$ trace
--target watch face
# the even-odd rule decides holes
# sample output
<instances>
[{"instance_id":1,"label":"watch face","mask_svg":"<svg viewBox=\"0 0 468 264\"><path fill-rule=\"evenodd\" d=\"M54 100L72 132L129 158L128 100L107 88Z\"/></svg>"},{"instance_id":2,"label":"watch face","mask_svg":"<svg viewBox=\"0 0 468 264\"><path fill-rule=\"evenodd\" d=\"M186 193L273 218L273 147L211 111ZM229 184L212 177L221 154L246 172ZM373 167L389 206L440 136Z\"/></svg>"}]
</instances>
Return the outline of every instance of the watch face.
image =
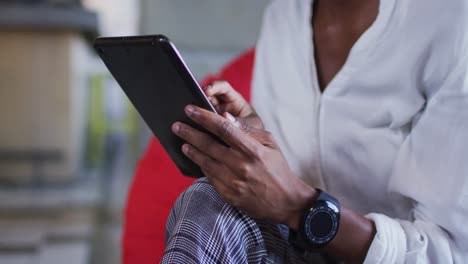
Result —
<instances>
[{"instance_id":1,"label":"watch face","mask_svg":"<svg viewBox=\"0 0 468 264\"><path fill-rule=\"evenodd\" d=\"M327 211L318 211L312 218L310 222L310 228L309 226L310 231L314 237L316 237L320 239L322 239L328 236L332 230L333 225L332 224L333 218L332 220L332 215Z\"/></svg>"},{"instance_id":2,"label":"watch face","mask_svg":"<svg viewBox=\"0 0 468 264\"><path fill-rule=\"evenodd\" d=\"M323 245L329 242L333 239L336 234L338 227L338 218L336 212L325 203L321 205L315 207L308 213L304 222L304 232L308 240L313 244L318 246Z\"/></svg>"}]
</instances>

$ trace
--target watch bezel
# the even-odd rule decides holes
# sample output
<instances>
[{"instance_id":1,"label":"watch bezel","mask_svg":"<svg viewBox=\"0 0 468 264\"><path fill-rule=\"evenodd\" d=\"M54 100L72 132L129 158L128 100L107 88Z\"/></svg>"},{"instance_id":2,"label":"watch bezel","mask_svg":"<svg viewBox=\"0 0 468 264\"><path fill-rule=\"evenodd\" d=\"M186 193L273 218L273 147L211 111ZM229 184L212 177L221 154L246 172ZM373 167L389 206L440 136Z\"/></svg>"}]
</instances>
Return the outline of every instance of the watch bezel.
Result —
<instances>
[{"instance_id":1,"label":"watch bezel","mask_svg":"<svg viewBox=\"0 0 468 264\"><path fill-rule=\"evenodd\" d=\"M331 202L327 201L319 201L314 207L310 208L306 215L304 220L302 229L306 239L309 243L316 247L320 247L325 245L329 243L336 235L338 231L339 223L339 216L340 212L336 205ZM331 225L331 229L329 233L324 237L318 237L314 235L311 229L311 224L313 217L320 213L326 213L329 215L332 222Z\"/></svg>"}]
</instances>

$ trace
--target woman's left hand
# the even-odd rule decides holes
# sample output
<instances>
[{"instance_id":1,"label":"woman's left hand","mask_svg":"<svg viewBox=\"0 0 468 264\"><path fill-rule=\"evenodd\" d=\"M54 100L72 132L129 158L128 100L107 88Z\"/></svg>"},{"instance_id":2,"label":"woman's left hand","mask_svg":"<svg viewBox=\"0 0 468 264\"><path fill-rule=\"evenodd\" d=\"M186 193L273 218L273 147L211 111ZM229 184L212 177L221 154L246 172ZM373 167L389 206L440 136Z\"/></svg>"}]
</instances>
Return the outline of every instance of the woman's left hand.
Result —
<instances>
[{"instance_id":1,"label":"woman's left hand","mask_svg":"<svg viewBox=\"0 0 468 264\"><path fill-rule=\"evenodd\" d=\"M235 120L221 116L195 106L186 106L185 112L191 119L224 141L229 147L223 145L207 134L180 122L175 123L172 128L175 134L185 140L188 144L183 145L182 150L189 158L199 165L208 179L225 201L242 210L254 218L270 220L276 223L286 224L292 228L297 229L304 209L317 193L314 189L295 176L271 134L262 130L236 125Z\"/></svg>"}]
</instances>

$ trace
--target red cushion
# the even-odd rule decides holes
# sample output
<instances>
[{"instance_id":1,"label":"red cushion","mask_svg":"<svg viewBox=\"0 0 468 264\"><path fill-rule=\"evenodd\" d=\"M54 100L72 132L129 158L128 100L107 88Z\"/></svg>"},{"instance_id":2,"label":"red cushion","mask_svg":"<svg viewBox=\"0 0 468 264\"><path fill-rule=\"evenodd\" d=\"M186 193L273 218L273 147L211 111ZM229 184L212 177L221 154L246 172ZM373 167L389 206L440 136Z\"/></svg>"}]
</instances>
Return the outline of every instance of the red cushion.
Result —
<instances>
[{"instance_id":1,"label":"red cushion","mask_svg":"<svg viewBox=\"0 0 468 264\"><path fill-rule=\"evenodd\" d=\"M180 193L192 183L194 179L183 176L179 171L157 140L153 137L145 154L138 163L134 179L129 191L125 213L125 218L123 240L123 264L142 264L159 262L164 252L164 242L165 224L171 208ZM254 57L254 49L250 49L224 67L219 75L210 76L202 83L204 84L220 79L226 80L248 100L250 100L250 89L252 77Z\"/></svg>"}]
</instances>

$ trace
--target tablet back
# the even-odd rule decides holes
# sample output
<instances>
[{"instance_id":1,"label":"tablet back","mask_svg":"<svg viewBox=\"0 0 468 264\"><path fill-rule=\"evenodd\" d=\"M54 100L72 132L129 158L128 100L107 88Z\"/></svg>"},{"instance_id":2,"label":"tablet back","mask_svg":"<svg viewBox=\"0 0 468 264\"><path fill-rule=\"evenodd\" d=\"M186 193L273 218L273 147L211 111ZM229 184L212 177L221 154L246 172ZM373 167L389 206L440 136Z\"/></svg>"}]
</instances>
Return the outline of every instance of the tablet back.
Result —
<instances>
[{"instance_id":1,"label":"tablet back","mask_svg":"<svg viewBox=\"0 0 468 264\"><path fill-rule=\"evenodd\" d=\"M174 122L180 121L201 129L189 119L184 112L185 105L192 104L216 112L191 74L172 43L164 36L160 35L150 36L101 38L96 39L94 46L100 57L126 94L141 116L181 171L185 175L193 177L202 177L203 173L197 165L190 160L182 153L181 148L183 141L172 133L171 127Z\"/></svg>"}]
</instances>

